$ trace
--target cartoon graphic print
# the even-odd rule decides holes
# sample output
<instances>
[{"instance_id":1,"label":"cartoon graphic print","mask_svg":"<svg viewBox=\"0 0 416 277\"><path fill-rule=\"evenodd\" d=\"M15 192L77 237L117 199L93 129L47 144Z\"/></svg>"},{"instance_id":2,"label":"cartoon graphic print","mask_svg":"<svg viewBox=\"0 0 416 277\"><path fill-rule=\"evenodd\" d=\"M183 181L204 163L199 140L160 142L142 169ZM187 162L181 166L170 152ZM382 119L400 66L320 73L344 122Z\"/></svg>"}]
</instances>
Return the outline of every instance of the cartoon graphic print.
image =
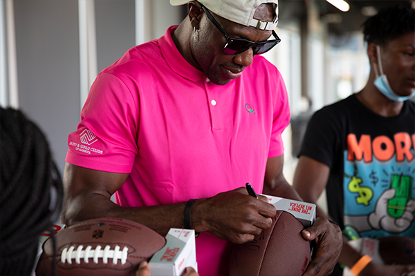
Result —
<instances>
[{"instance_id":1,"label":"cartoon graphic print","mask_svg":"<svg viewBox=\"0 0 416 277\"><path fill-rule=\"evenodd\" d=\"M397 199L399 190L393 188L385 191L380 198L377 204L375 211L371 213L368 219L370 226L374 229L378 230L382 229L391 233L400 233L404 231L409 228L412 223L414 219L415 201L412 199L408 200L404 206L394 206L394 208L389 204L391 201L402 200L404 199ZM401 212L393 215L391 213L392 210ZM398 214L402 214L399 217Z\"/></svg>"},{"instance_id":2,"label":"cartoon graphic print","mask_svg":"<svg viewBox=\"0 0 416 277\"><path fill-rule=\"evenodd\" d=\"M357 203L360 204L369 205L369 201L370 201L373 195L373 191L369 188L365 187L361 187L360 184L362 183L362 179L356 177L357 173L357 168L355 164L354 166L354 175L350 176L344 173L344 177L345 176L352 179L351 180L348 184L348 190L351 192L360 194L359 195L359 196L355 198Z\"/></svg>"},{"instance_id":3,"label":"cartoon graphic print","mask_svg":"<svg viewBox=\"0 0 416 277\"><path fill-rule=\"evenodd\" d=\"M372 142L369 135L362 135L359 143L355 135L350 134L347 139L348 145L348 150L344 152L344 214L345 228L344 233L351 239L355 239L361 236L376 237L391 235L401 235L414 236L414 224L415 196L414 175L415 171L414 158L414 149L409 135L405 133L399 133L394 136L394 142L385 136L375 137Z\"/></svg>"}]
</instances>

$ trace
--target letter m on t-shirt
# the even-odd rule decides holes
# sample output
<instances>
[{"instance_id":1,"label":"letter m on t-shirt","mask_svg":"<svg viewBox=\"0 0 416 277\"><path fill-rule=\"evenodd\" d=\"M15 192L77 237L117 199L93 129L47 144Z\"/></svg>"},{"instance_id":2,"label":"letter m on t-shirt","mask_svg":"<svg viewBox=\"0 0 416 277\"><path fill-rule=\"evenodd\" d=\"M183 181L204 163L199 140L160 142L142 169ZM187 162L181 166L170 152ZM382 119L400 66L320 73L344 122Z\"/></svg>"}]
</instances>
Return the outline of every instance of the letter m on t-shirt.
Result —
<instances>
[{"instance_id":1,"label":"letter m on t-shirt","mask_svg":"<svg viewBox=\"0 0 416 277\"><path fill-rule=\"evenodd\" d=\"M358 142L355 134L349 134L347 137L348 157L346 158L350 161L354 160L354 156L355 156L355 160L361 160L364 158L365 163L366 162L371 162L372 158L371 139L370 135L361 135L360 141Z\"/></svg>"}]
</instances>

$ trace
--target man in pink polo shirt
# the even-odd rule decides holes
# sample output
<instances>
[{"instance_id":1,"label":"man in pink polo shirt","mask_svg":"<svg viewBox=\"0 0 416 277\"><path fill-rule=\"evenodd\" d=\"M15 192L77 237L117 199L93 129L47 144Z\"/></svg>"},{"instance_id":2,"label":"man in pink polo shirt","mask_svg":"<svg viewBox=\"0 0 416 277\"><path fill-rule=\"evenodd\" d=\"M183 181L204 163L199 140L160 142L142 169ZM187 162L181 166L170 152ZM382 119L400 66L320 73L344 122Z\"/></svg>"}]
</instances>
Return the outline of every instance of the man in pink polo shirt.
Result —
<instances>
[{"instance_id":1,"label":"man in pink polo shirt","mask_svg":"<svg viewBox=\"0 0 416 277\"><path fill-rule=\"evenodd\" d=\"M281 135L289 122L290 116L286 88L278 70L258 54L268 51L280 41L274 30L277 23L277 0L201 0L188 2L188 15L179 26L171 26L161 38L132 48L124 56L100 73L92 86L87 100L81 112L81 120L76 131L70 134L68 140L69 148L64 175L66 194L62 221L69 225L90 218L106 216L126 218L148 226L164 236L172 228L192 228L201 234L196 240L198 269L201 275L227 275L229 246L233 243L243 243L251 240L264 229L269 228L276 209L263 197L256 198L248 196L244 184L251 183L255 192L301 200L283 176L283 146ZM303 231L304 239L317 241L318 251L305 274L330 274L341 250L342 240L340 229L323 218L318 218L313 226ZM173 5L186 4L185 0L170 0ZM109 199L115 193L116 204Z\"/></svg>"}]
</instances>

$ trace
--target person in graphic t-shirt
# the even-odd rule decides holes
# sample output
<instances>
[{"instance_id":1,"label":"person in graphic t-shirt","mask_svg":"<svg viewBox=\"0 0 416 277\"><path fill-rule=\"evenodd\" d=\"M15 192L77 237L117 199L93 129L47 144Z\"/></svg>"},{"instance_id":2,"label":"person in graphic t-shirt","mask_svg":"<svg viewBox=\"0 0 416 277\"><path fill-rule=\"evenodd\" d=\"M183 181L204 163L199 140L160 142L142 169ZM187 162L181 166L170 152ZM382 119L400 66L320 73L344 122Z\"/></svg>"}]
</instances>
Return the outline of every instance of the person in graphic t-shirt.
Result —
<instances>
[{"instance_id":1,"label":"person in graphic t-shirt","mask_svg":"<svg viewBox=\"0 0 416 277\"><path fill-rule=\"evenodd\" d=\"M375 238L389 236L406 236L414 239L415 233L414 211L415 207L415 106L411 100L415 92L415 12L410 3L385 8L366 20L363 31L371 69L367 84L362 90L334 104L325 107L315 113L308 124L300 152L293 185L303 199L308 202L316 203L322 192L326 188L328 215L318 207L318 214L334 219L343 229L345 240L339 263L363 275L399 275L414 272L414 265L378 265L352 248L346 241L366 237ZM341 275L341 269L337 266L334 274ZM407 249L414 254L414 240L412 249Z\"/></svg>"},{"instance_id":2,"label":"person in graphic t-shirt","mask_svg":"<svg viewBox=\"0 0 416 277\"><path fill-rule=\"evenodd\" d=\"M277 0L203 0L199 1L171 0L174 5L188 4L188 15L179 26L170 26L162 38L131 48L124 56L100 73L92 86L81 114L81 120L76 131L69 135L64 179L65 189L65 201L61 220L68 225L90 218L106 216L125 218L148 226L162 235L166 235L170 228L191 228L200 234L196 239L198 271L201 275L228 275L228 261L232 243L246 243L270 226L276 211L263 195L257 199L248 195L245 184L249 182L257 193L302 200L283 177L283 145L281 134L288 124L290 117L287 92L281 75L275 66L259 55L273 48L280 40L275 31L278 15ZM318 217L314 225L301 232L306 240L317 240L317 251L305 274L328 274L333 270L342 245L341 230L324 217ZM116 204L109 199L114 193Z\"/></svg>"}]
</instances>

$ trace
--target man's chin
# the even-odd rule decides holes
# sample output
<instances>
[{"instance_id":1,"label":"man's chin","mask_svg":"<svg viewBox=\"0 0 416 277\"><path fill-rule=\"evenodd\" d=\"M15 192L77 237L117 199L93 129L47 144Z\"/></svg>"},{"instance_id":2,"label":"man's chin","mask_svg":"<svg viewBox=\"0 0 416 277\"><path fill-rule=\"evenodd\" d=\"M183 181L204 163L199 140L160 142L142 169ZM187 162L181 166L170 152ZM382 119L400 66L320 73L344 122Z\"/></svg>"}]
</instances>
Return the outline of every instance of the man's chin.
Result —
<instances>
[{"instance_id":1,"label":"man's chin","mask_svg":"<svg viewBox=\"0 0 416 277\"><path fill-rule=\"evenodd\" d=\"M398 95L403 97L407 97L411 96L415 92L414 88L408 88L410 89L405 89L407 90L400 92L402 93L397 93Z\"/></svg>"},{"instance_id":2,"label":"man's chin","mask_svg":"<svg viewBox=\"0 0 416 277\"><path fill-rule=\"evenodd\" d=\"M212 80L211 82L217 85L225 85L227 84L232 80L230 79L226 80L222 80L216 81L218 80Z\"/></svg>"},{"instance_id":3,"label":"man's chin","mask_svg":"<svg viewBox=\"0 0 416 277\"><path fill-rule=\"evenodd\" d=\"M217 85L224 85L228 84L231 80L234 80L229 78L218 76L211 76L211 78L207 78L211 80L209 81Z\"/></svg>"},{"instance_id":4,"label":"man's chin","mask_svg":"<svg viewBox=\"0 0 416 277\"><path fill-rule=\"evenodd\" d=\"M211 82L217 85L225 85L229 83L233 80L240 78L242 71L238 74L231 73L230 70L227 69L221 66L215 69L219 69L221 70L213 70L204 72L210 81ZM208 73L212 73L210 75L206 74Z\"/></svg>"}]
</instances>

